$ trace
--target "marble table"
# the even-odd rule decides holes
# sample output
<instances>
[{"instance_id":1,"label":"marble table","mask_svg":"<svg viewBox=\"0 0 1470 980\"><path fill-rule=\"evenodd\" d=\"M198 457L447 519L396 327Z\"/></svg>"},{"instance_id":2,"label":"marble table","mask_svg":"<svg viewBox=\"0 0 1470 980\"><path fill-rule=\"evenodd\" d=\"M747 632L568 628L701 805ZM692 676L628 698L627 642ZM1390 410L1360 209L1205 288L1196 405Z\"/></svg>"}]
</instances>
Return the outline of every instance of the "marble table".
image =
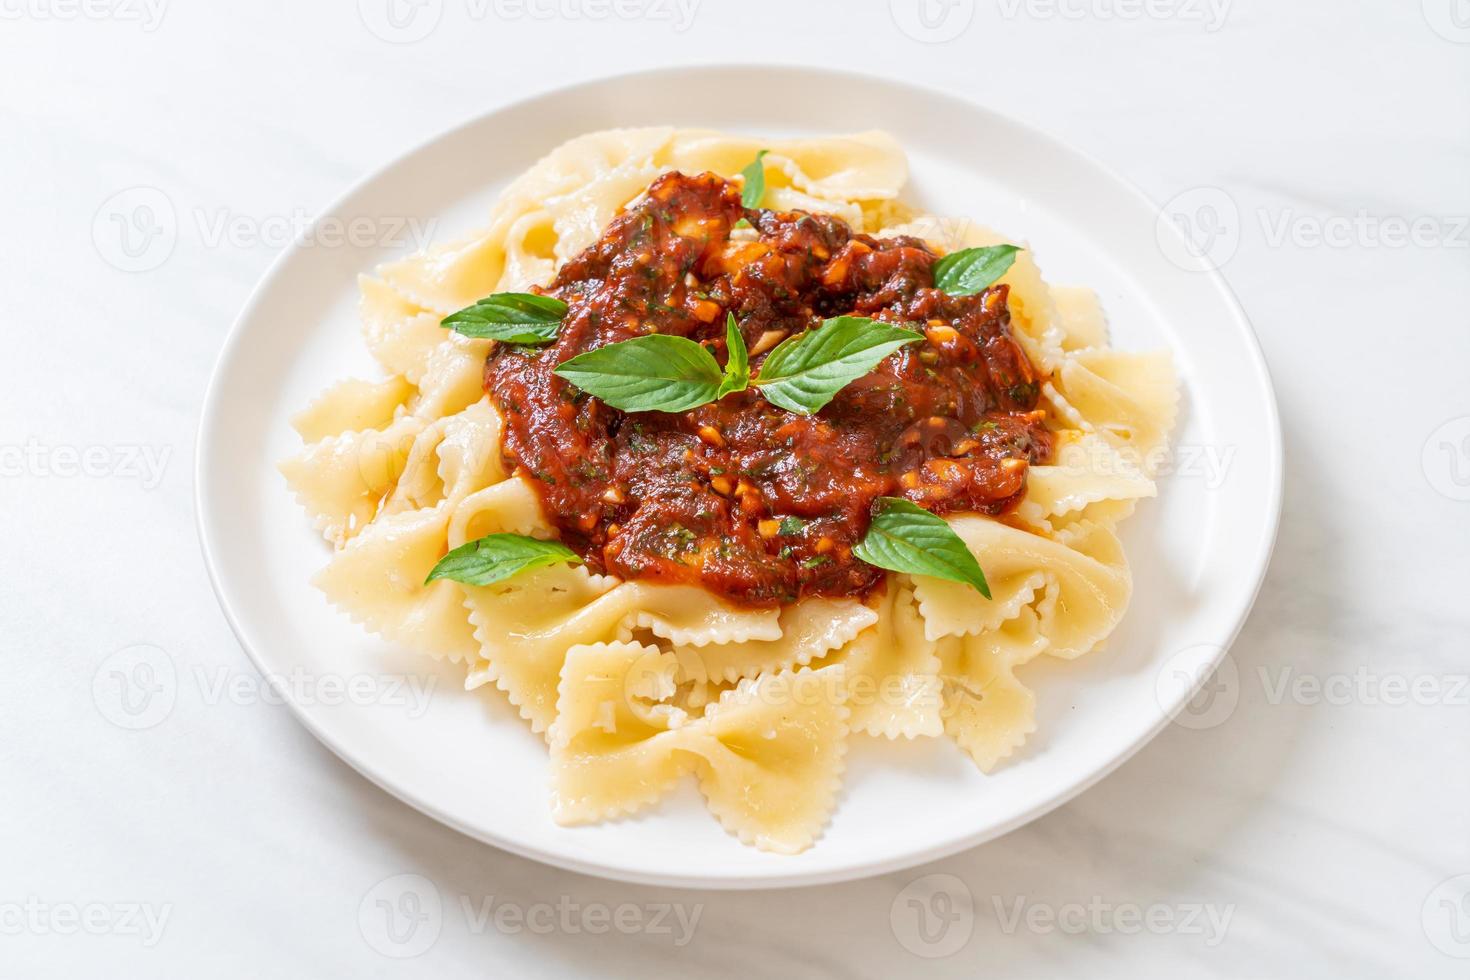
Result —
<instances>
[{"instance_id":1,"label":"marble table","mask_svg":"<svg viewBox=\"0 0 1470 980\"><path fill-rule=\"evenodd\" d=\"M1470 975L1470 377L1470 7L1462 0L860 0L842 5L751 0L352 0L224 4L195 0L0 0L0 274L5 342L0 440L0 775L0 972L12 977L297 976L801 976L1454 977ZM1286 500L1278 550L1255 612L1234 648L1235 707L1207 725L1174 725L1116 773L1069 805L997 841L923 868L844 885L767 893L680 892L600 881L536 865L469 840L381 793L322 748L263 687L220 615L203 569L192 519L192 439L208 373L229 323L290 230L370 168L469 115L553 85L651 65L764 60L858 67L965 94L1076 142L1165 202L1221 201L1224 270L1255 322L1279 392L1287 451ZM140 645L164 651L184 678L165 718L132 727L96 685L110 656ZM410 942L375 910L414 913L403 897L428 890L441 905ZM149 246L149 193L159 192L181 218L166 256Z\"/></svg>"}]
</instances>

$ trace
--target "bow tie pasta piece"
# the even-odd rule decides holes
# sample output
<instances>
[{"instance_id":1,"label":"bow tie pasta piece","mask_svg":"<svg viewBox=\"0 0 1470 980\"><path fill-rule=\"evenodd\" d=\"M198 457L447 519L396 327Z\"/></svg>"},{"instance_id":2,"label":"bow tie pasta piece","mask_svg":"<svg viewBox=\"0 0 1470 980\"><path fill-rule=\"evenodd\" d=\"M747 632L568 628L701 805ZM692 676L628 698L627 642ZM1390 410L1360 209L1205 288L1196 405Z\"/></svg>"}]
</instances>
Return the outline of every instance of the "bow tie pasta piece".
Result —
<instances>
[{"instance_id":1,"label":"bow tie pasta piece","mask_svg":"<svg viewBox=\"0 0 1470 980\"><path fill-rule=\"evenodd\" d=\"M384 501L380 512L385 515L431 507L448 500L452 508L478 489L505 481L506 473L499 449L502 419L486 398L460 412L441 419L423 431L413 443L405 466L392 493Z\"/></svg>"},{"instance_id":2,"label":"bow tie pasta piece","mask_svg":"<svg viewBox=\"0 0 1470 980\"><path fill-rule=\"evenodd\" d=\"M1098 647L1119 624L1131 598L1132 580L1124 550L1115 532L1108 527L1083 521L1073 524L1058 533L1056 542L1065 549L1070 561L1057 561L1048 568L1045 595L1035 607L1040 617L1040 631L1047 639L1046 655L1063 659L1075 659Z\"/></svg>"},{"instance_id":3,"label":"bow tie pasta piece","mask_svg":"<svg viewBox=\"0 0 1470 980\"><path fill-rule=\"evenodd\" d=\"M544 285L554 278L558 262L546 249L546 243L559 242L555 213L550 208L539 208L518 217L506 232L504 244L504 266L496 286L496 292L524 292L534 285Z\"/></svg>"},{"instance_id":4,"label":"bow tie pasta piece","mask_svg":"<svg viewBox=\"0 0 1470 980\"><path fill-rule=\"evenodd\" d=\"M1061 348L1067 352L1093 347L1106 347L1109 334L1107 321L1098 296L1094 290L1084 287L1052 287L1051 292L1058 318L1058 325L1062 334Z\"/></svg>"},{"instance_id":5,"label":"bow tie pasta piece","mask_svg":"<svg viewBox=\"0 0 1470 980\"><path fill-rule=\"evenodd\" d=\"M1032 598L1020 596L1046 583L1046 594L1040 606L1043 633L1051 643L1048 653L1069 659L1088 652L1111 633L1123 615L1131 594L1131 578L1117 537L1105 527L1079 523L1075 537L1055 540L974 515L951 518L949 523L988 572L1007 586L1004 594L991 585L996 601L986 602L965 586L933 578L915 577L916 589L928 635L972 635L990 629L1015 616ZM1015 583L1024 583L1024 589L1016 590Z\"/></svg>"},{"instance_id":6,"label":"bow tie pasta piece","mask_svg":"<svg viewBox=\"0 0 1470 980\"><path fill-rule=\"evenodd\" d=\"M610 640L628 611L626 599L616 593L615 580L593 575L583 566L558 565L527 572L488 586L461 585L478 649L478 663L470 670L465 687L473 689L492 683L506 694L535 732L545 732L555 719L558 683L567 652L572 647Z\"/></svg>"},{"instance_id":7,"label":"bow tie pasta piece","mask_svg":"<svg viewBox=\"0 0 1470 980\"><path fill-rule=\"evenodd\" d=\"M448 467L463 472L470 453L478 454L473 468L487 482L504 478L499 469L499 417L480 390L479 375L484 351L461 350L454 342L444 342L421 380L434 383L435 404L425 405L423 395L405 398L405 379L396 377L380 384L348 381L328 390L294 421L302 435L316 435L357 420L389 420L381 427L328 434L278 466L292 491L327 540L339 546L360 532L379 512L384 500L403 482L432 483L440 468ZM434 454L450 432L459 433L444 444L459 456L441 461ZM410 412L393 417L406 407Z\"/></svg>"},{"instance_id":8,"label":"bow tie pasta piece","mask_svg":"<svg viewBox=\"0 0 1470 980\"><path fill-rule=\"evenodd\" d=\"M702 647L713 644L731 644L752 641L777 641L783 636L779 609L749 609L730 605L697 585L659 585L632 581L619 587L631 611L622 626L624 635L636 629L648 630L678 647Z\"/></svg>"},{"instance_id":9,"label":"bow tie pasta piece","mask_svg":"<svg viewBox=\"0 0 1470 980\"><path fill-rule=\"evenodd\" d=\"M1067 430L1058 435L1053 464L1032 466L1028 471L1026 494L1016 513L1021 520L1047 533L1057 526L1079 519L1090 519L1110 526L1129 514L1135 500L1157 496L1156 484L1107 442L1096 434Z\"/></svg>"},{"instance_id":10,"label":"bow tie pasta piece","mask_svg":"<svg viewBox=\"0 0 1470 980\"><path fill-rule=\"evenodd\" d=\"M772 187L767 190L762 206L779 211L804 211L812 213L834 215L860 231L867 220L861 205L815 197L790 187Z\"/></svg>"},{"instance_id":11,"label":"bow tie pasta piece","mask_svg":"<svg viewBox=\"0 0 1470 980\"><path fill-rule=\"evenodd\" d=\"M1092 427L1076 408L1069 403L1052 381L1042 381L1039 407L1044 407L1049 414L1067 427L1062 431L1072 431L1093 432Z\"/></svg>"},{"instance_id":12,"label":"bow tie pasta piece","mask_svg":"<svg viewBox=\"0 0 1470 980\"><path fill-rule=\"evenodd\" d=\"M762 149L768 151L763 160L767 184L761 207L785 211L797 210L837 216L860 232L868 225L865 206L876 211L879 204L892 202L907 178L907 161L901 149L886 133L872 132L810 140L764 141L706 131L677 131L667 150L658 157L664 168L690 173L713 172L730 179L741 172Z\"/></svg>"},{"instance_id":13,"label":"bow tie pasta piece","mask_svg":"<svg viewBox=\"0 0 1470 980\"><path fill-rule=\"evenodd\" d=\"M1052 517L1049 521L1053 538L1065 541L1083 525L1087 525L1110 529L1116 529L1119 524L1133 514L1137 503L1136 499L1121 499L1119 500L1101 500L1090 504L1081 510L1073 511Z\"/></svg>"},{"instance_id":14,"label":"bow tie pasta piece","mask_svg":"<svg viewBox=\"0 0 1470 980\"><path fill-rule=\"evenodd\" d=\"M463 609L463 597L453 582L437 581L424 586L424 580L444 552L444 535L449 513L444 505L420 510L408 511L378 519L340 551L312 581L330 601L357 623L378 634L428 656L460 662L473 661L479 651Z\"/></svg>"},{"instance_id":15,"label":"bow tie pasta piece","mask_svg":"<svg viewBox=\"0 0 1470 980\"><path fill-rule=\"evenodd\" d=\"M381 430L349 432L321 440L283 462L278 467L298 501L327 541L339 546L361 532L377 514L381 501L393 490L407 465L413 444L428 425L423 419L405 415Z\"/></svg>"},{"instance_id":16,"label":"bow tie pasta piece","mask_svg":"<svg viewBox=\"0 0 1470 980\"><path fill-rule=\"evenodd\" d=\"M670 126L607 130L578 137L554 149L513 184L497 207L497 215L536 215L531 223L520 217L507 238L507 264L498 289L511 290L549 281L557 266L589 246L628 202L642 193L664 168L658 163L675 131Z\"/></svg>"},{"instance_id":17,"label":"bow tie pasta piece","mask_svg":"<svg viewBox=\"0 0 1470 980\"><path fill-rule=\"evenodd\" d=\"M1015 751L1035 729L1035 695L1014 677L1015 669L1035 658L1046 648L1047 640L1041 633L1039 616L1029 607L997 629L958 639L946 647L941 658L944 687L943 726L983 772L988 772Z\"/></svg>"},{"instance_id":18,"label":"bow tie pasta piece","mask_svg":"<svg viewBox=\"0 0 1470 980\"><path fill-rule=\"evenodd\" d=\"M561 144L539 160L511 184L497 205L495 213L520 210L548 199L570 195L610 172L628 168L664 168L670 142L678 131L667 126L610 129L581 135Z\"/></svg>"},{"instance_id":19,"label":"bow tie pasta piece","mask_svg":"<svg viewBox=\"0 0 1470 980\"><path fill-rule=\"evenodd\" d=\"M693 759L677 750L687 715L663 703L676 691L678 660L649 645L616 642L576 646L568 651L559 681L555 720L548 732L553 779L553 813L559 824L580 824L633 813L661 799L691 768Z\"/></svg>"},{"instance_id":20,"label":"bow tie pasta piece","mask_svg":"<svg viewBox=\"0 0 1470 980\"><path fill-rule=\"evenodd\" d=\"M891 576L885 594L873 600L878 622L830 660L846 665L852 730L892 739L938 736L942 732L940 662L936 654L938 644L925 636L924 623L914 599L913 585L907 576Z\"/></svg>"},{"instance_id":21,"label":"bow tie pasta piece","mask_svg":"<svg viewBox=\"0 0 1470 980\"><path fill-rule=\"evenodd\" d=\"M729 683L764 673L805 665L814 659L843 646L879 620L879 614L867 605L852 599L811 598L781 609L778 620L779 636L775 639L762 639L675 647L681 659L699 662L701 675L711 680Z\"/></svg>"},{"instance_id":22,"label":"bow tie pasta piece","mask_svg":"<svg viewBox=\"0 0 1470 980\"><path fill-rule=\"evenodd\" d=\"M765 162L789 180L791 186L812 197L828 200L858 201L895 199L908 177L907 159L902 149L892 137L882 131L868 131L845 136L772 142ZM773 178L767 183L779 188L782 181Z\"/></svg>"},{"instance_id":23,"label":"bow tie pasta piece","mask_svg":"<svg viewBox=\"0 0 1470 980\"><path fill-rule=\"evenodd\" d=\"M1034 601L1045 583L1045 574L1029 551L1012 549L1002 552L976 553L987 578L992 598L986 599L969 586L929 577L915 576L913 582L926 637L931 640L938 640L946 636L973 635L996 627L1019 614L1020 609ZM1028 547L1030 542L1022 538L1014 541Z\"/></svg>"},{"instance_id":24,"label":"bow tie pasta piece","mask_svg":"<svg viewBox=\"0 0 1470 980\"><path fill-rule=\"evenodd\" d=\"M406 301L441 318L467 306L481 298L497 291L506 267L507 238L521 214L500 214L483 233L459 241L434 247L406 258L383 264L375 270L375 275Z\"/></svg>"},{"instance_id":25,"label":"bow tie pasta piece","mask_svg":"<svg viewBox=\"0 0 1470 980\"><path fill-rule=\"evenodd\" d=\"M419 393L409 406L413 414L423 417L434 418L455 414L484 397L483 380L484 362L493 341L463 337L456 333L444 331L446 338L430 352L423 375L418 383Z\"/></svg>"},{"instance_id":26,"label":"bow tie pasta piece","mask_svg":"<svg viewBox=\"0 0 1470 980\"><path fill-rule=\"evenodd\" d=\"M350 379L334 384L292 419L292 425L305 443L309 444L350 432L385 429L392 422L414 392L414 386L403 376L396 375L379 382Z\"/></svg>"},{"instance_id":27,"label":"bow tie pasta piece","mask_svg":"<svg viewBox=\"0 0 1470 980\"><path fill-rule=\"evenodd\" d=\"M455 583L438 581L424 585L430 571L447 550L447 529L457 503L477 490L504 477L498 451L499 415L484 401L458 415L444 418L423 429L409 450L392 497L383 501L381 513L341 548L313 581L332 603L372 631L434 657L462 661L473 660L477 650L463 607L463 597Z\"/></svg>"},{"instance_id":28,"label":"bow tie pasta piece","mask_svg":"<svg viewBox=\"0 0 1470 980\"><path fill-rule=\"evenodd\" d=\"M556 719L549 732L552 759L554 812L559 823L583 823L636 812L662 798L692 766L712 811L732 834L762 849L792 854L809 846L829 818L840 782L848 732L845 686L840 665L820 671L786 671L744 681L695 719L668 703L681 679L677 656L643 644L617 642L577 646L568 651L560 680Z\"/></svg>"},{"instance_id":29,"label":"bow tie pasta piece","mask_svg":"<svg viewBox=\"0 0 1470 980\"><path fill-rule=\"evenodd\" d=\"M380 279L359 277L360 305L364 335L371 353L386 368L407 378L419 390L408 406L412 414L431 420L460 411L483 397L483 364L492 344L487 340L466 337L442 327L440 314L428 312L401 294L395 287Z\"/></svg>"},{"instance_id":30,"label":"bow tie pasta piece","mask_svg":"<svg viewBox=\"0 0 1470 980\"><path fill-rule=\"evenodd\" d=\"M365 275L358 278L360 296L359 307L363 338L372 356L389 372L401 374L414 384L419 382L426 370L432 351L445 341L445 330L440 323L441 317L408 300L385 281Z\"/></svg>"},{"instance_id":31,"label":"bow tie pasta piece","mask_svg":"<svg viewBox=\"0 0 1470 980\"><path fill-rule=\"evenodd\" d=\"M769 190L790 186L810 197L830 201L885 200L895 198L908 177L907 160L900 146L886 133L875 131L816 139L780 140L761 140L701 130L678 130L666 154L659 158L669 168L692 174L708 170L729 178L737 174L763 149L769 151L764 159Z\"/></svg>"},{"instance_id":32,"label":"bow tie pasta piece","mask_svg":"<svg viewBox=\"0 0 1470 980\"><path fill-rule=\"evenodd\" d=\"M588 134L564 144L543 158L509 187L492 212L489 226L480 234L379 267L377 275L408 301L442 318L496 291L518 291L550 281L558 264L591 243L622 206L649 184L659 171L652 159L674 132L665 126Z\"/></svg>"},{"instance_id":33,"label":"bow tie pasta piece","mask_svg":"<svg viewBox=\"0 0 1470 980\"><path fill-rule=\"evenodd\" d=\"M546 539L554 537L553 530L547 522L534 488L518 475L493 484L464 497L454 509L447 531L447 548L451 550L490 534L511 533Z\"/></svg>"},{"instance_id":34,"label":"bow tie pasta piece","mask_svg":"<svg viewBox=\"0 0 1470 980\"><path fill-rule=\"evenodd\" d=\"M1102 434L1147 476L1157 472L1178 411L1179 388L1170 353L1164 352L1145 354L1089 349L1067 354L1051 382L1053 402L1060 402L1084 428Z\"/></svg>"},{"instance_id":35,"label":"bow tie pasta piece","mask_svg":"<svg viewBox=\"0 0 1470 980\"><path fill-rule=\"evenodd\" d=\"M659 176L659 169L647 161L629 161L594 177L567 193L547 199L544 215L545 229L541 231L540 240L554 243L551 255L528 260L518 258L523 250L515 251L525 285L550 281L558 264L575 256L597 240L608 223L620 212L624 205L645 190ZM539 271L533 261L545 263Z\"/></svg>"},{"instance_id":36,"label":"bow tie pasta piece","mask_svg":"<svg viewBox=\"0 0 1470 980\"><path fill-rule=\"evenodd\" d=\"M475 688L492 682L505 693L536 732L545 732L554 719L558 680L568 648L619 639L638 627L677 643L722 642L754 636L780 637L777 610L747 610L729 606L698 587L618 583L616 579L592 575L584 567L561 565L529 572L489 586L462 586L479 648L478 663L470 672L466 687ZM505 529L481 522L486 534Z\"/></svg>"},{"instance_id":37,"label":"bow tie pasta piece","mask_svg":"<svg viewBox=\"0 0 1470 980\"><path fill-rule=\"evenodd\" d=\"M785 671L745 680L706 709L705 718L683 730L687 749L699 756L700 787L711 810L726 829L746 844L777 853L798 853L811 845L828 822L841 784L849 731L845 667L840 664L818 670Z\"/></svg>"}]
</instances>

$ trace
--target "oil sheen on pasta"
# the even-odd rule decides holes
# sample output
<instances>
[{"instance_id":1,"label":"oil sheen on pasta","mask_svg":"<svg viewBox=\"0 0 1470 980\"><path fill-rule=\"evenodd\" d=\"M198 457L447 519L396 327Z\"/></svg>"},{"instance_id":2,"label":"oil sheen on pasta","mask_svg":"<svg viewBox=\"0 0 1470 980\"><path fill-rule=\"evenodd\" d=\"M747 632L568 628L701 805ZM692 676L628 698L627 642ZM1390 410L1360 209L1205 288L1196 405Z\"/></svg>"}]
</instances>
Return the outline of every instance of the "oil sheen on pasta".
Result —
<instances>
[{"instance_id":1,"label":"oil sheen on pasta","mask_svg":"<svg viewBox=\"0 0 1470 980\"><path fill-rule=\"evenodd\" d=\"M965 510L999 516L1015 506L1024 492L1027 466L1046 461L1052 446L1038 403L1038 373L1011 335L1004 284L972 297L952 297L933 288L934 253L916 238L869 238L832 216L742 208L738 188L716 176L669 173L609 225L600 240L566 263L546 292L570 305L555 344L537 349L498 345L487 361L484 385L507 419L504 445L508 461L536 486L549 519L592 568L625 578L697 585L743 606L772 606L810 596L865 596L886 574L852 556L879 496L902 496L937 514ZM779 340L846 313L921 329L927 339L898 351L810 418L788 413L749 390L682 414L622 413L587 395L551 373L556 365L588 349L656 332L701 341L723 364L726 311L737 317L755 369ZM745 217L754 230L731 231Z\"/></svg>"}]
</instances>

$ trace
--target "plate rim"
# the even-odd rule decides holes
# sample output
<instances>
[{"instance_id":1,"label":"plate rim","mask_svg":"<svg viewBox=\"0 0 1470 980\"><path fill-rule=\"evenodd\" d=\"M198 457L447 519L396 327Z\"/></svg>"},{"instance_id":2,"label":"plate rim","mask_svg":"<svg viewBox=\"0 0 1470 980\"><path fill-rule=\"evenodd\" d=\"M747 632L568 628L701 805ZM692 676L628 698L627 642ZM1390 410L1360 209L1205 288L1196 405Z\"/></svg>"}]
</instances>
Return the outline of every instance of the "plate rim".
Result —
<instances>
[{"instance_id":1,"label":"plate rim","mask_svg":"<svg viewBox=\"0 0 1470 980\"><path fill-rule=\"evenodd\" d=\"M909 868L957 854L1006 835L1078 797L1121 767L1166 728L1228 653L1249 618L1267 577L1279 532L1284 492L1284 447L1278 401L1268 365L1251 320L1220 269L1202 261L1193 271L1204 276L1223 300L1245 343L1245 353L1265 395L1267 523L1250 559L1257 573L1233 624L1193 688L1180 691L1175 703L1164 708L1157 722L1106 763L1009 819L965 836L839 868L775 873L753 865L749 873L714 878L631 870L541 848L469 826L434 805L391 784L345 746L332 738L305 708L285 695L282 699L298 722L351 769L402 803L475 840L543 864L604 879L649 885L709 890L736 890L808 887L862 879ZM610 73L570 83L529 90L480 111L420 141L375 166L336 194L313 218L311 224L340 210L343 203L412 157L456 135L485 124L490 117L537 100L563 98L610 83L731 72L781 72L826 81L856 80L905 90L917 99L955 99L1078 159L1155 213L1162 213L1158 203L1111 166L1062 137L963 95L885 74L780 62L724 62ZM212 450L206 440L220 411L221 379L265 294L302 247L295 240L276 256L253 286L227 332L211 368L196 427L192 501L196 530L212 592L237 643L263 677L272 669L248 641L222 581L204 488Z\"/></svg>"}]
</instances>

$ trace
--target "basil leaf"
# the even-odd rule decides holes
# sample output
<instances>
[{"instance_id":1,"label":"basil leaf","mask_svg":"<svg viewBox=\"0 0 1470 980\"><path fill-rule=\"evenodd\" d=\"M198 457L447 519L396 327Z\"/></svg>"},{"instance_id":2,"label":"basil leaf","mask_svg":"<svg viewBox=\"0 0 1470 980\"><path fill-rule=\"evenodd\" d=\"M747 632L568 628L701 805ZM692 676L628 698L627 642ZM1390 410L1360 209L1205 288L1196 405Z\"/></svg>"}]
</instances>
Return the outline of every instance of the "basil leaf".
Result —
<instances>
[{"instance_id":1,"label":"basil leaf","mask_svg":"<svg viewBox=\"0 0 1470 980\"><path fill-rule=\"evenodd\" d=\"M511 533L499 533L486 536L452 550L438 562L425 581L425 585L438 579L448 579L471 585L484 586L509 578L529 570L564 562L579 564L583 561L577 554L559 542L542 540Z\"/></svg>"},{"instance_id":2,"label":"basil leaf","mask_svg":"<svg viewBox=\"0 0 1470 980\"><path fill-rule=\"evenodd\" d=\"M568 308L566 303L553 297L527 293L496 293L443 319L440 324L466 336L520 344L544 344L554 340Z\"/></svg>"},{"instance_id":3,"label":"basil leaf","mask_svg":"<svg viewBox=\"0 0 1470 980\"><path fill-rule=\"evenodd\" d=\"M769 151L764 149L758 152L753 162L742 169L741 174L744 179L741 197L743 207L749 209L759 208L765 193L766 183L762 160Z\"/></svg>"},{"instance_id":4,"label":"basil leaf","mask_svg":"<svg viewBox=\"0 0 1470 980\"><path fill-rule=\"evenodd\" d=\"M722 398L727 394L745 390L749 387L750 379L748 351L733 313L727 313L726 335L727 359L723 377L715 399Z\"/></svg>"},{"instance_id":5,"label":"basil leaf","mask_svg":"<svg viewBox=\"0 0 1470 980\"><path fill-rule=\"evenodd\" d=\"M673 413L682 412L712 401L718 397L724 377L716 360L706 348L686 338L656 334L608 345L575 356L554 369L555 374L614 408L629 412L656 411Z\"/></svg>"},{"instance_id":6,"label":"basil leaf","mask_svg":"<svg viewBox=\"0 0 1470 980\"><path fill-rule=\"evenodd\" d=\"M820 327L784 340L767 356L754 383L769 401L794 413L808 415L820 410L846 385L870 371L885 358L903 346L923 339L923 334L862 317L844 316L826 320Z\"/></svg>"},{"instance_id":7,"label":"basil leaf","mask_svg":"<svg viewBox=\"0 0 1470 980\"><path fill-rule=\"evenodd\" d=\"M970 248L948 254L937 261L932 269L936 288L952 296L967 296L979 293L1001 278L1011 267L1020 248L1013 245L1000 245L981 248Z\"/></svg>"},{"instance_id":8,"label":"basil leaf","mask_svg":"<svg viewBox=\"0 0 1470 980\"><path fill-rule=\"evenodd\" d=\"M991 595L984 573L966 544L944 520L904 499L884 497L878 500L879 509L863 539L852 552L866 563L889 570L949 580L972 586L989 600Z\"/></svg>"}]
</instances>

